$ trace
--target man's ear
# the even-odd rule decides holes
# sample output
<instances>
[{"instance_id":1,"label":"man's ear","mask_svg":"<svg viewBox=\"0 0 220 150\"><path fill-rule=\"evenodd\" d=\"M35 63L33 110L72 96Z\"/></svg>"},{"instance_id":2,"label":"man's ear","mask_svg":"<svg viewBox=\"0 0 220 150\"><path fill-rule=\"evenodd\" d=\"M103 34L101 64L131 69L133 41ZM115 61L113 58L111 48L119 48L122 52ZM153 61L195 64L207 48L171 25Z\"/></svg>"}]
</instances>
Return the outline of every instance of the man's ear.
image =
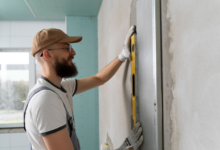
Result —
<instances>
[{"instance_id":1,"label":"man's ear","mask_svg":"<svg viewBox=\"0 0 220 150\"><path fill-rule=\"evenodd\" d=\"M52 57L50 52L49 54L49 50L44 50L43 53L44 60L45 59L48 61L53 61L53 57Z\"/></svg>"}]
</instances>

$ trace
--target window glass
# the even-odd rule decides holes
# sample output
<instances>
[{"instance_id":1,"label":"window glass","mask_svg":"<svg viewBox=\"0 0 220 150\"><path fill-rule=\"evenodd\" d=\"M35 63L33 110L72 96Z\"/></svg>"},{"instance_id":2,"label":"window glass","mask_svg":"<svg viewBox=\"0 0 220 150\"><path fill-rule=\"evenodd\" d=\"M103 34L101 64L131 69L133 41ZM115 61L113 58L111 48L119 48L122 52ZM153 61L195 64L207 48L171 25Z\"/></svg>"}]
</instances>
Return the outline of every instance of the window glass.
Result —
<instances>
[{"instance_id":1,"label":"window glass","mask_svg":"<svg viewBox=\"0 0 220 150\"><path fill-rule=\"evenodd\" d=\"M40 76L41 78L41 67L39 63L38 63L36 59L35 60L35 67L36 69L35 74L36 72L35 79L35 83Z\"/></svg>"},{"instance_id":2,"label":"window glass","mask_svg":"<svg viewBox=\"0 0 220 150\"><path fill-rule=\"evenodd\" d=\"M17 51L19 52L13 51L0 51L0 125L3 124L14 124L23 123L23 109L24 105L29 89L29 52L20 50Z\"/></svg>"}]
</instances>

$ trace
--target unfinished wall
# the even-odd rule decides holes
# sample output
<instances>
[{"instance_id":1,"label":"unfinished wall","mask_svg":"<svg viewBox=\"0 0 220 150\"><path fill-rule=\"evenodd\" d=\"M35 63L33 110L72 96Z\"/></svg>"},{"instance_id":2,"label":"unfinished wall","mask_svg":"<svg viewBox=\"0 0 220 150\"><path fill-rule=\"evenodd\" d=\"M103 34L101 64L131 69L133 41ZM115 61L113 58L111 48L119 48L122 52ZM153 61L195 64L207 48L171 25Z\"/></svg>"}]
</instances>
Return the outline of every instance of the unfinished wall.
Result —
<instances>
[{"instance_id":1,"label":"unfinished wall","mask_svg":"<svg viewBox=\"0 0 220 150\"><path fill-rule=\"evenodd\" d=\"M125 61L114 77L104 85L99 88L99 136L100 144L106 142L107 134L110 140L114 148L118 148L122 143L129 133L131 128L131 84L130 80L131 70L130 63ZM99 71L103 68L108 64L114 59L115 59L122 50L125 38L128 31L130 27L130 15L131 9L130 7L132 0L103 0L98 16L98 45Z\"/></svg>"},{"instance_id":2,"label":"unfinished wall","mask_svg":"<svg viewBox=\"0 0 220 150\"><path fill-rule=\"evenodd\" d=\"M160 1L158 0L153 1L149 0L115 1L105 0L102 4L98 18L98 28L99 62L99 69L101 69L117 56L121 51L124 40L129 28L132 24L135 24L137 33L136 38L136 52L135 56L136 62L137 93L138 117L137 121L141 122L143 129L144 141L139 150L162 150L163 145L162 142L162 99L161 94L162 90L161 85L161 51L160 42L161 44L160 35ZM100 143L106 142L106 137L108 143L112 143L113 147L116 148L120 146L125 138L128 136L131 129L131 75L130 62L128 61L122 65L122 66L113 78L105 85L99 88L99 103Z\"/></svg>"},{"instance_id":3,"label":"unfinished wall","mask_svg":"<svg viewBox=\"0 0 220 150\"><path fill-rule=\"evenodd\" d=\"M220 124L219 118L220 110L219 108L220 104L220 51L220 20L219 16L220 10L220 0L215 0L211 1L205 0L181 0L177 1L173 0L165 0L163 3L163 39L164 89L164 102L165 130L165 150L217 150L220 148L220 144L219 140L220 136L219 128Z\"/></svg>"}]
</instances>

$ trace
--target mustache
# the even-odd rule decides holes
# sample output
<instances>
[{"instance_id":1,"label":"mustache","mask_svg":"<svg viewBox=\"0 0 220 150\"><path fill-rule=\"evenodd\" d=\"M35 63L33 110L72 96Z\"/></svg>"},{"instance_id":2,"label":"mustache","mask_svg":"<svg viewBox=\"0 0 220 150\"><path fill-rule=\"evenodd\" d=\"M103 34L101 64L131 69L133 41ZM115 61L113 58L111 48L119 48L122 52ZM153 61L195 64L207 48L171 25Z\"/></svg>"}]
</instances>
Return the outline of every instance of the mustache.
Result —
<instances>
[{"instance_id":1,"label":"mustache","mask_svg":"<svg viewBox=\"0 0 220 150\"><path fill-rule=\"evenodd\" d=\"M72 60L73 58L73 56L69 56L68 59L68 60Z\"/></svg>"}]
</instances>

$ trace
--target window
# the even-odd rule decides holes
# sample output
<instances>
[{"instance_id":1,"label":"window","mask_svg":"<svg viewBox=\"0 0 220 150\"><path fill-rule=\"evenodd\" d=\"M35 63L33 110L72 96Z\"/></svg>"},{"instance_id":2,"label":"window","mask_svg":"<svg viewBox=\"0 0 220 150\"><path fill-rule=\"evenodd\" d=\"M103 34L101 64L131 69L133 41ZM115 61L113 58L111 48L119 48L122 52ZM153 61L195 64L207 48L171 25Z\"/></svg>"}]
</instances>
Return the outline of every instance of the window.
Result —
<instances>
[{"instance_id":1,"label":"window","mask_svg":"<svg viewBox=\"0 0 220 150\"><path fill-rule=\"evenodd\" d=\"M35 82L35 64L34 57L32 57L30 53L30 49L0 49L0 127L3 128L19 127L23 127L23 110L24 104L26 100L27 95L30 89L34 86Z\"/></svg>"}]
</instances>

